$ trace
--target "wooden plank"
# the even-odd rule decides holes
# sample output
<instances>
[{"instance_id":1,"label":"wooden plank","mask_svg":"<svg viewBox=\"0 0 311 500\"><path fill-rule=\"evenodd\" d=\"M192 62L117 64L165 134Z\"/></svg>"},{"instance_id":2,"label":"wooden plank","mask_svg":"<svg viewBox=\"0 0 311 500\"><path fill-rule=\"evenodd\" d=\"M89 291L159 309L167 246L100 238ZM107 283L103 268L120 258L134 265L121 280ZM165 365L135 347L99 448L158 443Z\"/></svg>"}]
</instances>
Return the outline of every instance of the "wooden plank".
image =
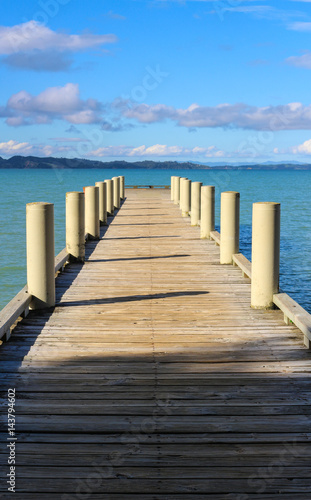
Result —
<instances>
[{"instance_id":1,"label":"wooden plank","mask_svg":"<svg viewBox=\"0 0 311 500\"><path fill-rule=\"evenodd\" d=\"M64 266L68 261L70 256L65 247L55 258L55 274L63 268Z\"/></svg>"},{"instance_id":2,"label":"wooden plank","mask_svg":"<svg viewBox=\"0 0 311 500\"><path fill-rule=\"evenodd\" d=\"M210 234L210 238L215 241L215 242L219 247L220 245L220 233L216 231L211 231Z\"/></svg>"},{"instance_id":3,"label":"wooden plank","mask_svg":"<svg viewBox=\"0 0 311 500\"><path fill-rule=\"evenodd\" d=\"M132 494L143 493L153 493L153 495L169 493L190 494L196 493L209 495L218 494L227 495L235 493L258 493L258 488L265 486L265 492L277 495L285 493L300 493L309 494L311 486L311 478L273 478L273 481L267 481L263 478L258 477L256 482L248 479L205 479L192 480L188 479L178 479L172 478L167 480L159 479L151 479L111 478L99 480L97 476L97 482L93 478L91 490L92 494L97 493L126 493ZM56 492L63 493L74 493L80 483L76 479L52 477L48 478L20 478L18 482L17 492L32 491L44 493ZM0 483L0 491L6 491L6 485L4 479Z\"/></svg>"},{"instance_id":4,"label":"wooden plank","mask_svg":"<svg viewBox=\"0 0 311 500\"><path fill-rule=\"evenodd\" d=\"M276 306L283 311L284 315L284 319L287 324L289 319L291 321L304 333L304 342L306 346L309 350L311 347L311 315L289 296L285 293L278 293L273 296L273 301Z\"/></svg>"},{"instance_id":5,"label":"wooden plank","mask_svg":"<svg viewBox=\"0 0 311 500\"><path fill-rule=\"evenodd\" d=\"M7 341L10 336L10 329L12 326L24 312L28 310L32 297L32 296L28 294L28 289L26 285L0 312L0 338L6 335Z\"/></svg>"},{"instance_id":6,"label":"wooden plank","mask_svg":"<svg viewBox=\"0 0 311 500\"><path fill-rule=\"evenodd\" d=\"M32 299L32 296L28 293L28 289L27 284L0 312L0 339L6 335L6 339L8 340L11 334L10 330L12 326L22 315L28 315L28 309ZM55 258L55 274L61 269L68 260L69 255L65 247Z\"/></svg>"},{"instance_id":7,"label":"wooden plank","mask_svg":"<svg viewBox=\"0 0 311 500\"><path fill-rule=\"evenodd\" d=\"M239 253L232 256L233 262L236 265L242 270L242 273L243 277L247 277L251 279L252 275L252 264L243 254Z\"/></svg>"},{"instance_id":8,"label":"wooden plank","mask_svg":"<svg viewBox=\"0 0 311 500\"><path fill-rule=\"evenodd\" d=\"M153 493L149 494L135 494L105 493L105 500L155 500L155 497ZM193 494L183 494L182 496L179 494L157 494L156 500L194 500ZM14 500L42 500L42 494L34 492L30 494L26 492L20 493L16 492L14 495ZM309 493L282 493L282 500L310 500ZM275 494L265 493L251 494L247 493L247 500L275 500L276 498ZM201 495L195 494L195 500L206 500L210 498L212 500L224 500L223 494L218 495L213 493L212 495ZM44 500L59 500L59 493L45 493ZM92 500L102 500L102 493L92 493ZM237 499L234 499L234 494L228 496L228 500L237 500L240 495L235 495ZM71 500L69 494L67 500ZM72 500L75 498L73 493L72 496Z\"/></svg>"}]
</instances>

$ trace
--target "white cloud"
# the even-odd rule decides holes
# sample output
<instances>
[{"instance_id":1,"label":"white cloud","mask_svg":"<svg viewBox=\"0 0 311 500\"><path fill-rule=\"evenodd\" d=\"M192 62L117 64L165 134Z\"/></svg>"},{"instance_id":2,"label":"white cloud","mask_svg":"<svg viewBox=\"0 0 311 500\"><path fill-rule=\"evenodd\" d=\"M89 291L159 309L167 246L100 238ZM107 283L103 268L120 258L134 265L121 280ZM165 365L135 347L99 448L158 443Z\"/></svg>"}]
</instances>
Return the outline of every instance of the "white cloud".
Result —
<instances>
[{"instance_id":1,"label":"white cloud","mask_svg":"<svg viewBox=\"0 0 311 500\"><path fill-rule=\"evenodd\" d=\"M311 69L311 52L309 51L304 54L300 56L292 56L286 59L286 62L291 65L298 67L309 69Z\"/></svg>"},{"instance_id":2,"label":"white cloud","mask_svg":"<svg viewBox=\"0 0 311 500\"><path fill-rule=\"evenodd\" d=\"M111 9L110 11L108 11L106 15L111 19L124 21L125 19L126 21L126 17L123 15L121 15L112 11Z\"/></svg>"},{"instance_id":3,"label":"white cloud","mask_svg":"<svg viewBox=\"0 0 311 500\"><path fill-rule=\"evenodd\" d=\"M0 143L0 154L7 155L9 155L30 154L33 148L33 146L27 142L20 142L22 143L12 140L8 140L10 141Z\"/></svg>"},{"instance_id":4,"label":"white cloud","mask_svg":"<svg viewBox=\"0 0 311 500\"><path fill-rule=\"evenodd\" d=\"M309 139L302 144L297 146L295 146L292 148L291 149L292 153L297 154L304 154L311 155L311 139Z\"/></svg>"},{"instance_id":5,"label":"white cloud","mask_svg":"<svg viewBox=\"0 0 311 500\"><path fill-rule=\"evenodd\" d=\"M101 47L108 44L115 43L118 38L113 34L98 35L90 34L75 35L52 31L52 30L46 26L35 21L30 21L12 27L0 26L0 55L5 56L2 61L7 65L21 69L39 71L63 71L70 68L72 61L68 54Z\"/></svg>"},{"instance_id":6,"label":"white cloud","mask_svg":"<svg viewBox=\"0 0 311 500\"><path fill-rule=\"evenodd\" d=\"M55 145L57 146L46 144L31 144L28 142L18 142L14 140L9 140L9 141L0 143L0 155L8 157L19 155L24 156L50 156L54 155L59 156L59 155L64 156L67 154L75 154L76 152L71 146L61 145L63 146Z\"/></svg>"},{"instance_id":7,"label":"white cloud","mask_svg":"<svg viewBox=\"0 0 311 500\"><path fill-rule=\"evenodd\" d=\"M44 51L50 50L75 52L108 44L113 43L117 41L117 37L113 34L101 35L86 34L78 35L71 35L64 33L54 32L46 26L35 21L30 21L12 27L0 26L0 54L7 55L19 52L27 52L35 50Z\"/></svg>"},{"instance_id":8,"label":"white cloud","mask_svg":"<svg viewBox=\"0 0 311 500\"><path fill-rule=\"evenodd\" d=\"M51 123L54 119L61 119L73 124L83 124L100 123L101 119L100 111L102 106L99 102L93 99L81 100L79 93L79 88L78 84L69 83L62 87L54 87L48 88L36 96L34 96L23 90L11 96L8 101L6 106L7 124L11 126L18 126L22 125Z\"/></svg>"},{"instance_id":9,"label":"white cloud","mask_svg":"<svg viewBox=\"0 0 311 500\"><path fill-rule=\"evenodd\" d=\"M198 128L218 128L241 129L263 131L298 130L311 130L311 105L306 106L298 102L275 106L258 107L240 103L233 104L223 103L216 106L201 106L195 102L186 108L177 108L163 104L148 105L126 100L118 100L110 105L105 105L95 99L81 99L78 84L68 83L63 86L47 88L37 95L33 95L24 90L12 95L7 102L6 106L0 106L0 117L5 118L7 125L16 127L25 125L42 124L49 124L56 120L61 120L73 125L86 124L98 124L101 130L116 132L132 128L138 123L145 125L169 121L181 127L187 127L190 131Z\"/></svg>"},{"instance_id":10,"label":"white cloud","mask_svg":"<svg viewBox=\"0 0 311 500\"><path fill-rule=\"evenodd\" d=\"M53 137L48 140L50 140L60 142L89 142L89 139L77 137Z\"/></svg>"},{"instance_id":11,"label":"white cloud","mask_svg":"<svg viewBox=\"0 0 311 500\"><path fill-rule=\"evenodd\" d=\"M88 153L88 156L93 157L184 157L193 158L197 157L210 158L219 158L228 156L225 152L218 149L214 146L188 148L180 146L171 146L160 144L154 144L156 145L148 146L143 145L136 147L132 147L123 145L119 146L108 146L99 148Z\"/></svg>"},{"instance_id":12,"label":"white cloud","mask_svg":"<svg viewBox=\"0 0 311 500\"><path fill-rule=\"evenodd\" d=\"M307 32L311 31L311 22L293 22L288 25L288 29L291 30L298 31Z\"/></svg>"},{"instance_id":13,"label":"white cloud","mask_svg":"<svg viewBox=\"0 0 311 500\"><path fill-rule=\"evenodd\" d=\"M124 117L144 124L148 124L162 122L168 120L175 122L178 126L192 128L207 128L224 127L271 131L311 129L311 106L305 106L300 103L291 103L283 105L259 107L247 105L243 103L231 104L226 103L211 107L194 104L185 109L176 108L162 104L151 105L134 103L130 101L118 101L114 105L121 113Z\"/></svg>"}]
</instances>

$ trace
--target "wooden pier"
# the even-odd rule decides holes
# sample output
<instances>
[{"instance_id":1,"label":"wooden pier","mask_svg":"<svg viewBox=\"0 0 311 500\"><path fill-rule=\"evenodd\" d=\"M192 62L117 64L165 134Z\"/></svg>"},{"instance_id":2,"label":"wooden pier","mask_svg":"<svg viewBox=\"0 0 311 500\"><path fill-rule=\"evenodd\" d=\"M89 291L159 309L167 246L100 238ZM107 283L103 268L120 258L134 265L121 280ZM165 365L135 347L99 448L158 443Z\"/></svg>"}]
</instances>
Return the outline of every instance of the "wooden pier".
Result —
<instances>
[{"instance_id":1,"label":"wooden pier","mask_svg":"<svg viewBox=\"0 0 311 500\"><path fill-rule=\"evenodd\" d=\"M0 346L3 430L1 434L1 497L19 500L71 500L75 499L136 500L310 500L311 482L311 373L311 355L304 345L302 332L293 324L286 325L281 310L257 310L250 307L251 280L242 276L239 267L219 264L219 247L211 240L201 240L199 227L190 227L190 219L181 217L179 208L170 201L170 191L163 189L130 189L120 209L107 226L101 226L101 240L87 243L85 263L68 264L56 280L56 308L32 312L16 326L9 341ZM16 494L7 491L7 391L16 387Z\"/></svg>"}]
</instances>

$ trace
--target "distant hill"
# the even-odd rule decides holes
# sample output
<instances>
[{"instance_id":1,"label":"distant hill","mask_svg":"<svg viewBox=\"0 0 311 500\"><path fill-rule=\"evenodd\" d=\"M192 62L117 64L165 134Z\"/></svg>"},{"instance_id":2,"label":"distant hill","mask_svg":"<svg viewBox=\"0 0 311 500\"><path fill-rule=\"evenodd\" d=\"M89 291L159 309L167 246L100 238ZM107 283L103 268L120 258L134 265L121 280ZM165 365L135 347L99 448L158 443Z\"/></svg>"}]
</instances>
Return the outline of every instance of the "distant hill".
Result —
<instances>
[{"instance_id":1,"label":"distant hill","mask_svg":"<svg viewBox=\"0 0 311 500\"><path fill-rule=\"evenodd\" d=\"M26 157L22 156L14 156L9 159L4 159L0 157L0 169L62 169L66 168L75 169L131 169L136 168L147 169L155 169L172 170L172 169L203 170L207 169L248 170L311 170L311 164L294 162L284 163L267 162L255 164L223 163L223 164L212 162L208 164L202 163L171 161L151 161L147 160L130 162L121 160L111 161L102 161L72 158L74 159L47 157L42 158L31 156Z\"/></svg>"},{"instance_id":2,"label":"distant hill","mask_svg":"<svg viewBox=\"0 0 311 500\"><path fill-rule=\"evenodd\" d=\"M163 161L139 161L135 162L119 161L113 161L107 162L75 158L73 159L48 157L42 158L31 156L26 157L22 156L14 156L7 160L0 157L0 168L31 169L62 169L66 168L75 169L79 169L83 168L90 169L130 169L134 168L151 169L209 169L210 167L206 165L200 165L195 163L189 162Z\"/></svg>"}]
</instances>

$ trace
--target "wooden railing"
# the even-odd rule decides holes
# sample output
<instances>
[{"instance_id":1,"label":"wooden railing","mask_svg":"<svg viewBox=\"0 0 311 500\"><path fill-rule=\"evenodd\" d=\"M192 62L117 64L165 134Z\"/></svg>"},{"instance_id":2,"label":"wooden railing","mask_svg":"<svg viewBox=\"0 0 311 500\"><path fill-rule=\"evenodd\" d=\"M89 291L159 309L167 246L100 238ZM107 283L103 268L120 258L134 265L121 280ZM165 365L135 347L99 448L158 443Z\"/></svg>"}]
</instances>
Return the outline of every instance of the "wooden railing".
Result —
<instances>
[{"instance_id":1,"label":"wooden railing","mask_svg":"<svg viewBox=\"0 0 311 500\"><path fill-rule=\"evenodd\" d=\"M99 224L107 224L107 214L113 215L114 211L120 207L121 201L125 198L124 177L120 176L103 182L96 183L96 185L83 188L83 192L66 193L66 246L51 262L47 262L51 249L47 247L54 239L54 227L53 204L41 203L28 204L29 208L26 212L27 226L31 228L27 232L27 265L28 283L0 312L0 339L9 340L11 331L19 319L27 316L31 306L32 309L53 306L56 298L51 302L51 296L55 295L55 278L71 260L84 261L85 245L88 239L99 239ZM36 257L41 254L46 256L46 261L42 263L44 269L40 270ZM39 214L40 210L45 211L44 218ZM37 279L42 273L42 280ZM49 296L49 303L45 298ZM49 235L50 239L45 236Z\"/></svg>"},{"instance_id":2,"label":"wooden railing","mask_svg":"<svg viewBox=\"0 0 311 500\"><path fill-rule=\"evenodd\" d=\"M252 264L243 254L239 253L239 193L233 192L226 192L221 194L221 225L225 226L223 236L214 228L215 214L215 186L202 186L202 183L189 181L189 179L172 176L171 181L171 200L180 206L183 217L191 216L191 226L200 226L201 238L208 238L215 241L216 245L220 246L220 264L232 264L240 268L243 276L251 280L251 307L266 309L276 307L284 313L285 324L294 323L303 334L306 347L311 348L311 315L286 293L279 289L280 216L280 206L276 203L253 203L253 226L252 259L256 266L255 272ZM224 253L226 257L222 260Z\"/></svg>"}]
</instances>

